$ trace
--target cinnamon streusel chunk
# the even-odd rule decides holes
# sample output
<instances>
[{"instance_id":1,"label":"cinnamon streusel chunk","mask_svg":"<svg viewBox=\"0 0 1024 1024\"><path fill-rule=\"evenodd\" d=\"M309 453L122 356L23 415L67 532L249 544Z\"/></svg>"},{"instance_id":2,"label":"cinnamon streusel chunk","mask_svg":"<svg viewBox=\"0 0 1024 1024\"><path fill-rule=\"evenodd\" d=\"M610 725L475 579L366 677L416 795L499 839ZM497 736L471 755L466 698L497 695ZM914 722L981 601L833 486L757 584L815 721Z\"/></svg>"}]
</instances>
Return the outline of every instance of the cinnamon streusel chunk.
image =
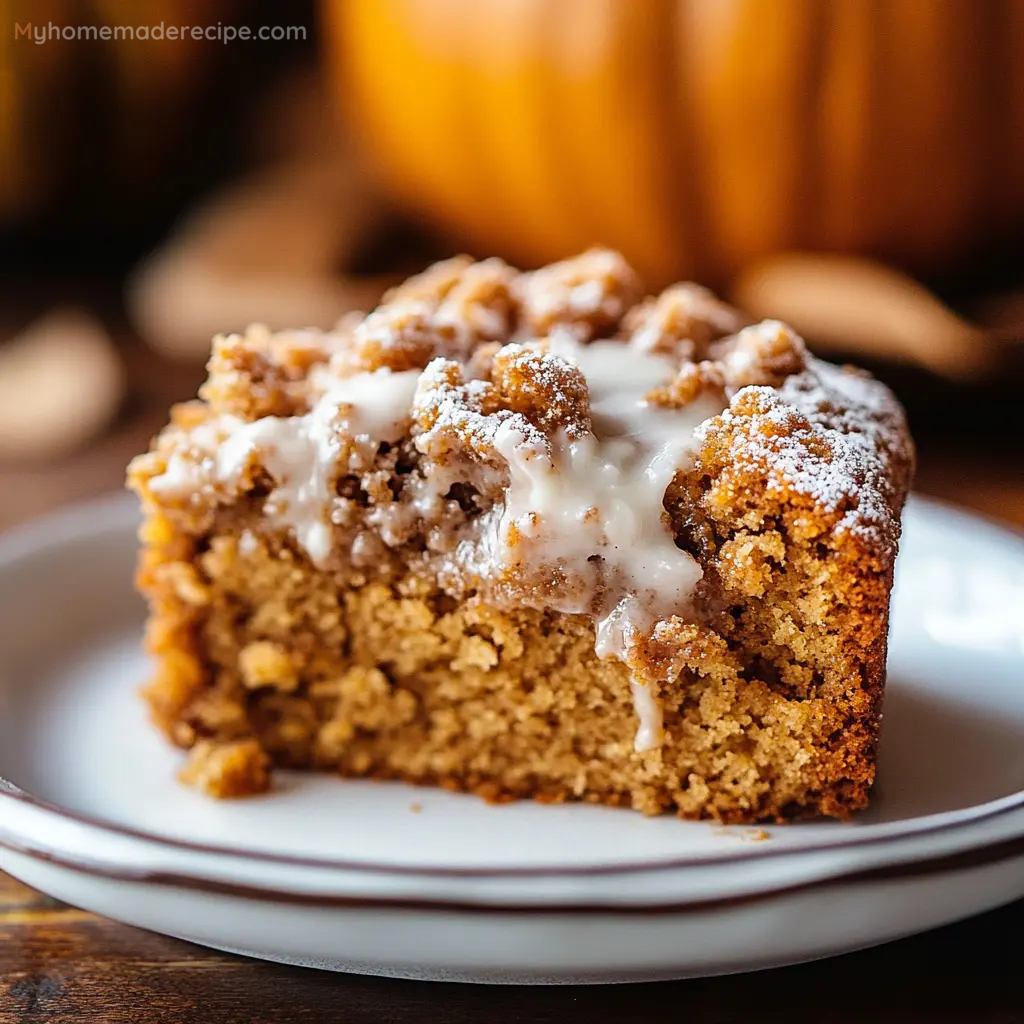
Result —
<instances>
[{"instance_id":1,"label":"cinnamon streusel chunk","mask_svg":"<svg viewBox=\"0 0 1024 1024\"><path fill-rule=\"evenodd\" d=\"M393 291L376 311L326 332L250 330L216 339L201 399L172 409L170 424L128 470L145 512L138 582L151 607L146 639L157 669L145 692L156 725L193 755L183 776L218 797L265 789L267 764L440 785L495 799L583 800L729 822L776 820L818 814L844 817L866 805L874 777L893 567L913 453L902 411L885 387L859 371L823 363L781 322L751 323L696 284L682 284L651 298L619 254L598 250L528 274L496 261L445 261Z\"/></svg>"}]
</instances>

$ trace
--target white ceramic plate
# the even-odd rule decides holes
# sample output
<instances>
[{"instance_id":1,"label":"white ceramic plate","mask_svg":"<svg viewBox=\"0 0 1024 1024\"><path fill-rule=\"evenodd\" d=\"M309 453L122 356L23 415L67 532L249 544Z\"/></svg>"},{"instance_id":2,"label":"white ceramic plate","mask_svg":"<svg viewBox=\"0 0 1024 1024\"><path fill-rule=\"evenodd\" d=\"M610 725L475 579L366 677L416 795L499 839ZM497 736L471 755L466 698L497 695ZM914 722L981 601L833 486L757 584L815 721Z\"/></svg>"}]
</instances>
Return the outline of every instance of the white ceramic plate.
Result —
<instances>
[{"instance_id":1,"label":"white ceramic plate","mask_svg":"<svg viewBox=\"0 0 1024 1024\"><path fill-rule=\"evenodd\" d=\"M894 601L889 677L878 791L872 810L851 823L804 823L757 832L586 806L487 805L474 798L392 784L344 782L325 776L284 776L272 796L233 803L212 802L173 782L179 758L149 727L135 691L148 672L139 644L143 608L131 590L136 512L131 498L119 497L66 511L0 539L0 777L0 868L63 900L130 923L205 944L276 960L335 969L423 978L548 982L648 979L755 969L848 951L955 920L1024 896L1024 541L980 519L918 499L908 509Z\"/></svg>"}]
</instances>

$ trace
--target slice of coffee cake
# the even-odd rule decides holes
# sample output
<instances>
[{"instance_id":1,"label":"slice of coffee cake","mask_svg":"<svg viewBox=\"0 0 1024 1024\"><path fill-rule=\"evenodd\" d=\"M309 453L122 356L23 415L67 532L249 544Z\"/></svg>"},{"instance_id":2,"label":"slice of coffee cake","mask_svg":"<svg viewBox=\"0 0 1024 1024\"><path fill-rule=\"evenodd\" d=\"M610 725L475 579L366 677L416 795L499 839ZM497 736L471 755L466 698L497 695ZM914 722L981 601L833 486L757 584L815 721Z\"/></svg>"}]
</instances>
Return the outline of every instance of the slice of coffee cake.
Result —
<instances>
[{"instance_id":1,"label":"slice of coffee cake","mask_svg":"<svg viewBox=\"0 0 1024 1024\"><path fill-rule=\"evenodd\" d=\"M265 789L271 765L443 785L493 798L579 799L740 823L821 813L843 817L866 804L874 775L892 574L913 454L902 411L886 388L860 372L820 362L779 322L744 325L740 315L695 285L678 285L651 299L617 253L596 251L523 275L497 260L443 262L395 290L375 312L324 331L248 332L216 339L201 399L175 408L171 423L128 471L145 509L139 583L152 608L146 638L157 668L146 694L158 727L191 754L183 776L219 797Z\"/></svg>"}]
</instances>

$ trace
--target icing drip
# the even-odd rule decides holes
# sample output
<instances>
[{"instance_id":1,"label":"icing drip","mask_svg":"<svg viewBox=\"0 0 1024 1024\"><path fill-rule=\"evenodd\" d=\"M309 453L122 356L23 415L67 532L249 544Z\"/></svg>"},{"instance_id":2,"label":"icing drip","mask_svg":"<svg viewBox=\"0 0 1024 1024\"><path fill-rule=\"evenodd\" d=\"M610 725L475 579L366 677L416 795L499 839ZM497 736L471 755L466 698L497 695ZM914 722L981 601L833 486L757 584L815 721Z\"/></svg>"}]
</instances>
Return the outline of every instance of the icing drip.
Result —
<instances>
[{"instance_id":1,"label":"icing drip","mask_svg":"<svg viewBox=\"0 0 1024 1024\"><path fill-rule=\"evenodd\" d=\"M150 487L156 493L186 493L211 478L225 483L237 480L257 455L276 485L264 505L265 515L293 531L296 540L318 565L330 555L332 535L327 513L332 497L334 472L345 436L366 444L397 440L405 430L419 372L414 370L395 373L383 369L332 381L310 411L301 417L265 417L248 423L226 416L193 430L191 439L195 447L210 449L214 453L195 462L175 452L164 474L151 480Z\"/></svg>"},{"instance_id":2,"label":"icing drip","mask_svg":"<svg viewBox=\"0 0 1024 1024\"><path fill-rule=\"evenodd\" d=\"M505 418L495 425L492 441L509 468L509 486L493 520L496 532L479 540L474 560L491 570L523 570L526 576L558 582L546 602L558 611L594 617L597 655L626 661L659 621L686 610L703 572L692 556L677 547L662 501L674 474L690 465L697 447L696 428L723 410L724 397L704 394L680 410L647 403L645 395L670 381L676 371L668 359L609 340L582 345L569 334L554 334L546 342L548 353L578 367L588 382L591 431L571 436L561 429L547 438L520 420ZM323 565L331 553L333 536L330 514L338 468L345 446L365 447L371 459L381 441L396 441L406 433L420 372L379 370L336 380L325 373L318 382L325 389L307 414L293 417L265 417L249 423L226 415L192 429L189 447L171 455L164 472L149 482L153 493L186 495L210 482L237 483L257 460L275 484L264 505L264 514L289 530L314 563ZM412 502L388 507L374 522L386 544L403 516L425 514L441 501L455 478L436 466L433 474L410 482ZM647 685L635 679L630 683L639 725L634 745L639 752L661 745L662 707ZM372 549L357 549L358 558L372 558Z\"/></svg>"},{"instance_id":3,"label":"icing drip","mask_svg":"<svg viewBox=\"0 0 1024 1024\"><path fill-rule=\"evenodd\" d=\"M648 403L643 396L672 377L673 369L669 361L633 350L617 342L596 342L586 347L559 336L551 341L548 351L578 366L588 381L593 431L576 440L558 432L547 447L507 422L495 433L496 448L509 464L510 482L499 527L501 559L507 564L558 574L564 581L551 605L566 613L588 613L596 617L597 655L625 659L657 621L685 609L703 572L692 556L677 547L663 504L665 491L678 470L687 468L696 450L695 428L723 410L724 401L704 395L682 409L668 409ZM635 746L638 751L654 749L661 743L661 711L657 701L644 684L633 682L633 696L640 723Z\"/></svg>"}]
</instances>

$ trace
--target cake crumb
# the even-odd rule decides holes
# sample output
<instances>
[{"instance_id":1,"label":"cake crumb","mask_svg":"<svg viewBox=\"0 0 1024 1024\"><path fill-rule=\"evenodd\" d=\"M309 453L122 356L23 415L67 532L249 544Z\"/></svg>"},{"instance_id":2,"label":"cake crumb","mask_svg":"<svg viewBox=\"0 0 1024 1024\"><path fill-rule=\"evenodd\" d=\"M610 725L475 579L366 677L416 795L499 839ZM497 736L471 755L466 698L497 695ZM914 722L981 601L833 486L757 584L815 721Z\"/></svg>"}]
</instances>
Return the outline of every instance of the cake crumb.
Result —
<instances>
[{"instance_id":1,"label":"cake crumb","mask_svg":"<svg viewBox=\"0 0 1024 1024\"><path fill-rule=\"evenodd\" d=\"M242 797L264 793L270 788L270 759L256 739L247 739L233 742L221 743L209 740L201 740L192 747L187 762L178 775L181 782L201 790L211 796L223 799Z\"/></svg>"},{"instance_id":2,"label":"cake crumb","mask_svg":"<svg viewBox=\"0 0 1024 1024\"><path fill-rule=\"evenodd\" d=\"M268 687L287 692L295 690L298 686L299 682L293 661L280 644L264 640L249 644L240 650L238 656L239 671L243 685L250 689Z\"/></svg>"}]
</instances>

